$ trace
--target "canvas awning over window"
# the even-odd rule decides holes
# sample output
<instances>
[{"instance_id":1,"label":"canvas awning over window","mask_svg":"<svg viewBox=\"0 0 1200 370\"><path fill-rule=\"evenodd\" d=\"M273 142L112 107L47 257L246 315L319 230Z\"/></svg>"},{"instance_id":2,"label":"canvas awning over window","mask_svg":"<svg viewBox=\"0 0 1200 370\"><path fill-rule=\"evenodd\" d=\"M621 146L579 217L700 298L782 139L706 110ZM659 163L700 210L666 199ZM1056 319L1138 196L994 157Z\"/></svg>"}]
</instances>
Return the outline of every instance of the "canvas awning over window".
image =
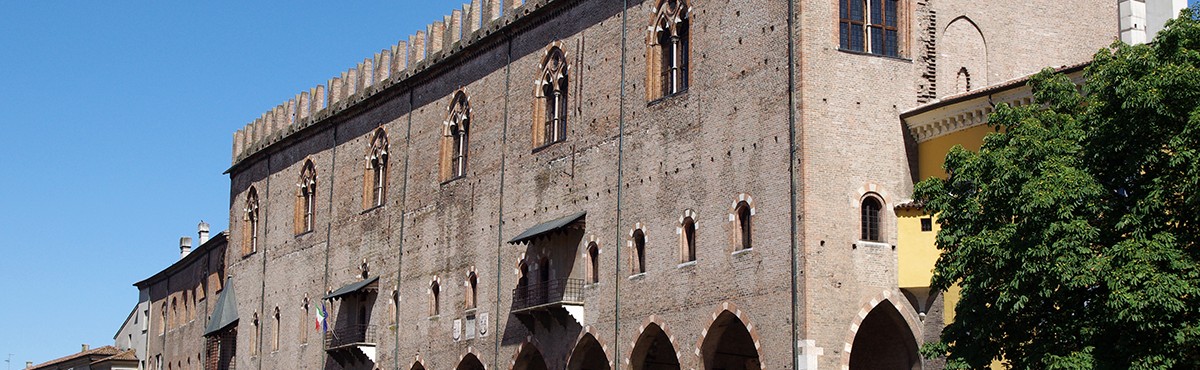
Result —
<instances>
[{"instance_id":1,"label":"canvas awning over window","mask_svg":"<svg viewBox=\"0 0 1200 370\"><path fill-rule=\"evenodd\" d=\"M546 222L541 223L530 228L520 234L508 242L514 244L524 243L543 235L559 230L580 220L584 219L587 211L583 211L561 218Z\"/></svg>"},{"instance_id":2,"label":"canvas awning over window","mask_svg":"<svg viewBox=\"0 0 1200 370\"><path fill-rule=\"evenodd\" d=\"M378 276L367 279L346 285L338 289L324 297L326 300L336 299L349 294L363 291L369 288L377 287Z\"/></svg>"},{"instance_id":3,"label":"canvas awning over window","mask_svg":"<svg viewBox=\"0 0 1200 370\"><path fill-rule=\"evenodd\" d=\"M228 278L219 296L208 324L206 327L203 335L208 336L222 330L238 321L237 304L234 288L231 279Z\"/></svg>"}]
</instances>

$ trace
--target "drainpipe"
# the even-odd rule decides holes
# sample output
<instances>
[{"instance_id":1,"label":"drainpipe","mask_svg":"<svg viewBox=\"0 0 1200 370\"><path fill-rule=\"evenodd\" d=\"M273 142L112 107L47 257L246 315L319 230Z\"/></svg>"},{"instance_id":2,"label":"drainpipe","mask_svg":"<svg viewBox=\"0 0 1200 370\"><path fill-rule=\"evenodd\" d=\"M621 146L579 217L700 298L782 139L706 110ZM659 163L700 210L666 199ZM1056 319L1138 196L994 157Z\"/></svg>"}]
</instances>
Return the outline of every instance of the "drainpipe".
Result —
<instances>
[{"instance_id":1,"label":"drainpipe","mask_svg":"<svg viewBox=\"0 0 1200 370\"><path fill-rule=\"evenodd\" d=\"M800 245L797 239L800 235L798 222L799 216L797 209L797 150L799 145L796 133L797 127L797 112L801 108L801 104L797 98L796 57L796 45L797 41L795 35L799 26L799 21L796 16L796 0L789 0L787 15L788 45L788 95L789 113L788 117L789 139L789 151L790 217L791 305L792 369L801 369L800 348L801 344L799 315L800 299L798 289L800 288L798 275L800 271L798 257Z\"/></svg>"},{"instance_id":2,"label":"drainpipe","mask_svg":"<svg viewBox=\"0 0 1200 370\"><path fill-rule=\"evenodd\" d=\"M621 225L622 219L623 185L623 157L626 93L627 26L629 0L622 0L621 61L619 111L617 169L616 185L617 189L616 210L616 236L614 240L614 245L616 261L614 265L616 269L614 288L614 335L612 343L614 343L614 353L613 370L619 370L621 362L621 346L616 344L622 343L620 337L621 307L620 303L621 269L621 253L622 249L619 242L622 238Z\"/></svg>"},{"instance_id":3,"label":"drainpipe","mask_svg":"<svg viewBox=\"0 0 1200 370\"><path fill-rule=\"evenodd\" d=\"M501 272L502 268L501 249L505 244L503 239L505 179L507 144L507 133L509 114L510 79L512 59L512 34L506 31L504 39L506 40L505 89L503 112L499 189L499 197L496 252L496 276L495 283L496 289L495 314L499 314L502 291L500 282L502 278ZM493 332L494 344L493 369L500 369L499 361L500 345L499 333L500 327L499 318L493 317L494 327Z\"/></svg>"}]
</instances>

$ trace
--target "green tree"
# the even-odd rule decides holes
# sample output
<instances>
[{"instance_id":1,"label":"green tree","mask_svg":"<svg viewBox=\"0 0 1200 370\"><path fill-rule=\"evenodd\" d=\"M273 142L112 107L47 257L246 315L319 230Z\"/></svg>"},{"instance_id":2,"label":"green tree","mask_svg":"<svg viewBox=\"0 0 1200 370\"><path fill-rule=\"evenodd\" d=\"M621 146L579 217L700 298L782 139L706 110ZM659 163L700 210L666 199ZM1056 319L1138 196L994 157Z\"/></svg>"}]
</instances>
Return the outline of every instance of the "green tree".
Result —
<instances>
[{"instance_id":1,"label":"green tree","mask_svg":"<svg viewBox=\"0 0 1200 370\"><path fill-rule=\"evenodd\" d=\"M940 342L924 346L925 356L947 356L948 368L981 368L996 360L1020 369L1200 369L1200 21L1190 8L1158 35L1152 44L1131 46L1118 43L1097 53L1086 71L1082 91L1067 78L1048 69L1030 79L1037 104L1022 107L998 106L989 119L997 132L988 135L977 153L956 146L944 159L948 179L932 178L918 183L915 193L943 226L936 240L942 254L934 269L933 288L943 291L955 284L962 288L954 322L945 327Z\"/></svg>"}]
</instances>

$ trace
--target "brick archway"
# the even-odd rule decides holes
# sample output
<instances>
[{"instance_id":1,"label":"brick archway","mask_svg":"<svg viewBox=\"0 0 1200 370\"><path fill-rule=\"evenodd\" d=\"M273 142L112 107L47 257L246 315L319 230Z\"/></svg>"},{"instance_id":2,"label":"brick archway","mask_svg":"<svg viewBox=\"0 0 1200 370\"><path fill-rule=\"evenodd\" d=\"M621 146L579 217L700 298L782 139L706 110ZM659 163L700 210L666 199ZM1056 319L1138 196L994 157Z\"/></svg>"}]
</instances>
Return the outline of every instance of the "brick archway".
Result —
<instances>
[{"instance_id":1,"label":"brick archway","mask_svg":"<svg viewBox=\"0 0 1200 370\"><path fill-rule=\"evenodd\" d=\"M573 347L566 360L567 370L590 370L584 366L587 361L594 360L592 350L598 349L603 358L603 362L607 365L607 369L611 369L615 365L613 360L609 358L610 348L605 342L601 340L599 335L591 325L587 325L577 338Z\"/></svg>"},{"instance_id":2,"label":"brick archway","mask_svg":"<svg viewBox=\"0 0 1200 370\"><path fill-rule=\"evenodd\" d=\"M544 356L538 347L538 345L533 337L527 337L525 341L519 345L517 349L513 354L510 361L510 370L547 370L548 366Z\"/></svg>"},{"instance_id":3,"label":"brick archway","mask_svg":"<svg viewBox=\"0 0 1200 370\"><path fill-rule=\"evenodd\" d=\"M709 334L713 333L714 325L718 324L723 315L734 318L744 326L753 344L753 349L757 353L759 369L766 370L766 364L762 361L761 350L762 346L761 341L761 336L757 331L757 327L749 320L748 315L731 302L725 301L720 304L712 313L709 321L697 342L694 353L700 365L700 369L705 369L707 365L703 354L705 342L708 338Z\"/></svg>"},{"instance_id":4,"label":"brick archway","mask_svg":"<svg viewBox=\"0 0 1200 370\"><path fill-rule=\"evenodd\" d=\"M860 307L860 311L852 319L843 349L844 355L841 360L842 370L849 370L855 340L866 319L879 305L884 304L891 306L900 317L918 347L922 344L923 332L915 310L902 302L906 302L902 293L897 290L884 290L873 296Z\"/></svg>"},{"instance_id":5,"label":"brick archway","mask_svg":"<svg viewBox=\"0 0 1200 370\"><path fill-rule=\"evenodd\" d=\"M472 346L468 346L466 352L460 356L459 360L455 366L455 370L487 370L485 364L477 357Z\"/></svg>"},{"instance_id":6,"label":"brick archway","mask_svg":"<svg viewBox=\"0 0 1200 370\"><path fill-rule=\"evenodd\" d=\"M624 364L632 369L638 368L632 365L633 359L639 350L638 345L645 335L648 329L660 331L665 336L667 341L674 350L674 354L676 362L682 357L682 352L678 351L680 347L677 342L676 337L665 323L656 315L650 315L639 327L637 333L629 344L629 357L624 358Z\"/></svg>"}]
</instances>

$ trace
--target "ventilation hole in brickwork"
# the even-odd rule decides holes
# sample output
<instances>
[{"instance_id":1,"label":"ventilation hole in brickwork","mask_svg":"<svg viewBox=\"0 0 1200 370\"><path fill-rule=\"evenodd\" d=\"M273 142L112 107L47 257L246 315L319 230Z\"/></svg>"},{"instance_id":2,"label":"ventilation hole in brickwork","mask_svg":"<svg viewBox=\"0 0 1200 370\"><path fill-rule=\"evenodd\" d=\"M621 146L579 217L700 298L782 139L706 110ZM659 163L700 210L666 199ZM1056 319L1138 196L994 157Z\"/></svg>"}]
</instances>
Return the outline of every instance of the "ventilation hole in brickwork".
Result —
<instances>
[{"instance_id":1,"label":"ventilation hole in brickwork","mask_svg":"<svg viewBox=\"0 0 1200 370\"><path fill-rule=\"evenodd\" d=\"M775 27L776 26L772 25L769 27L770 31L775 31Z\"/></svg>"},{"instance_id":2,"label":"ventilation hole in brickwork","mask_svg":"<svg viewBox=\"0 0 1200 370\"><path fill-rule=\"evenodd\" d=\"M740 11L736 11L735 14L735 15L740 17Z\"/></svg>"},{"instance_id":3,"label":"ventilation hole in brickwork","mask_svg":"<svg viewBox=\"0 0 1200 370\"><path fill-rule=\"evenodd\" d=\"M738 39L738 43L739 45L743 44L743 39L739 37Z\"/></svg>"}]
</instances>

